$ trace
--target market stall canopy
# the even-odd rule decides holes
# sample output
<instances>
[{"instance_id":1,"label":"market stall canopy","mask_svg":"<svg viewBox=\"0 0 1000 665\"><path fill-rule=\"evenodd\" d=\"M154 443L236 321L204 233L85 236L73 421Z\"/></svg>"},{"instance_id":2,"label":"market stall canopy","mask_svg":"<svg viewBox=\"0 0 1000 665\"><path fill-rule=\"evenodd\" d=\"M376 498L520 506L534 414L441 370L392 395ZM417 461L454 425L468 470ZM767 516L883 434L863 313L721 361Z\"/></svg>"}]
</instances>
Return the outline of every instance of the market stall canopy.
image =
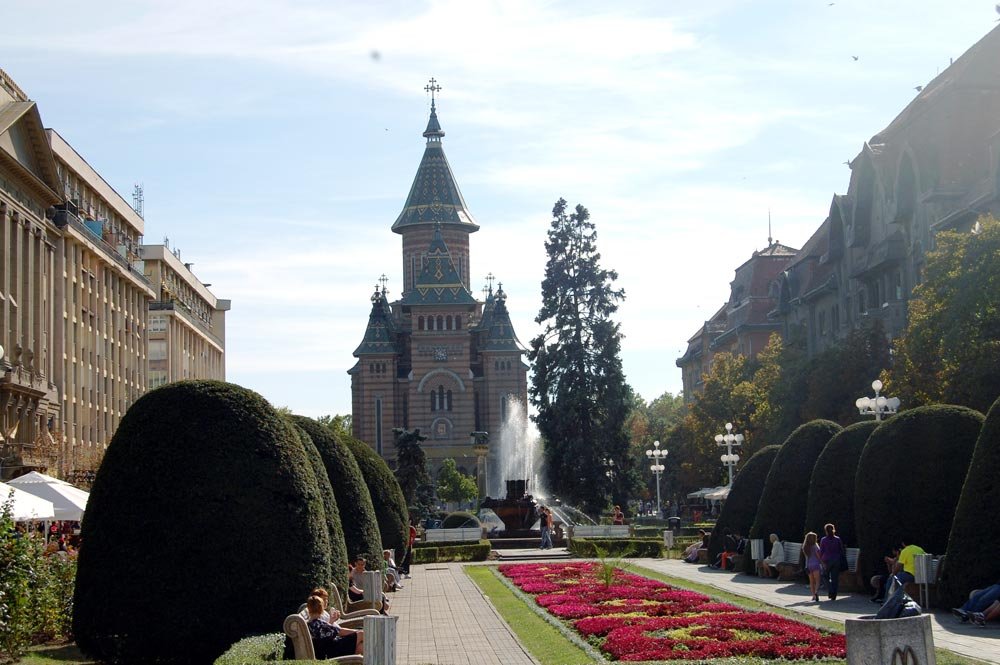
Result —
<instances>
[{"instance_id":1,"label":"market stall canopy","mask_svg":"<svg viewBox=\"0 0 1000 665\"><path fill-rule=\"evenodd\" d=\"M7 484L0 482L0 504L5 504L11 496L13 500L12 509L12 520L17 521L26 521L35 520L40 521L53 520L55 516L55 510L52 502L46 500Z\"/></svg>"},{"instance_id":2,"label":"market stall canopy","mask_svg":"<svg viewBox=\"0 0 1000 665\"><path fill-rule=\"evenodd\" d=\"M695 499L704 498L707 493L712 492L719 488L704 488L688 494L687 498Z\"/></svg>"},{"instance_id":3,"label":"market stall canopy","mask_svg":"<svg viewBox=\"0 0 1000 665\"><path fill-rule=\"evenodd\" d=\"M36 472L32 472L14 479L8 482L13 487L51 502L55 509L55 520L81 521L89 497L88 493L61 480Z\"/></svg>"},{"instance_id":4,"label":"market stall canopy","mask_svg":"<svg viewBox=\"0 0 1000 665\"><path fill-rule=\"evenodd\" d=\"M704 495L705 499L714 501L725 500L728 496L730 489L728 486L723 486L714 489Z\"/></svg>"}]
</instances>

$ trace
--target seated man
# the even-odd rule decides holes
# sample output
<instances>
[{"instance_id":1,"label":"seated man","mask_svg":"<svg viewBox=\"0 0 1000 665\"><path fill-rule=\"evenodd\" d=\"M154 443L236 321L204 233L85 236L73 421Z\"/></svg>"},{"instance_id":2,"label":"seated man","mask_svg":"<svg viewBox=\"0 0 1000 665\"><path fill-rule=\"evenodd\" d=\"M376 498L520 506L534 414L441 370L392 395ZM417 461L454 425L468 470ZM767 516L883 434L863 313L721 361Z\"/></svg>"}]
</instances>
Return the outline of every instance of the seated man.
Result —
<instances>
[{"instance_id":1,"label":"seated man","mask_svg":"<svg viewBox=\"0 0 1000 665\"><path fill-rule=\"evenodd\" d=\"M909 544L909 538L902 538L893 548L893 556L884 557L888 572L887 576L876 576L872 581L872 585L877 589L872 601L878 603L884 602L887 594L893 582L903 585L915 581L915 556L919 554L925 554L924 550L916 545Z\"/></svg>"},{"instance_id":2,"label":"seated man","mask_svg":"<svg viewBox=\"0 0 1000 665\"><path fill-rule=\"evenodd\" d=\"M383 552L383 558L385 566L385 571L386 579L388 583L390 591L395 591L404 587L400 582L401 576L398 570L391 550L385 549Z\"/></svg>"},{"instance_id":3,"label":"seated man","mask_svg":"<svg viewBox=\"0 0 1000 665\"><path fill-rule=\"evenodd\" d=\"M324 618L326 611L324 601L320 596L312 595L307 599L306 610L308 617L306 621L313 644L317 659L322 660L333 657L363 653L363 631L357 631L341 627L329 621L329 614Z\"/></svg>"},{"instance_id":4,"label":"seated man","mask_svg":"<svg viewBox=\"0 0 1000 665\"><path fill-rule=\"evenodd\" d=\"M777 535L773 533L770 535L771 551L769 556L757 561L757 566L758 576L770 578L773 572L774 577L778 577L778 572L776 566L784 560L784 556L783 547Z\"/></svg>"},{"instance_id":5,"label":"seated man","mask_svg":"<svg viewBox=\"0 0 1000 665\"><path fill-rule=\"evenodd\" d=\"M986 588L973 592L970 596L969 600L960 608L953 608L951 612L963 622L968 621L974 617L970 616L977 613L984 615L984 619L989 610L1000 601L1000 582Z\"/></svg>"},{"instance_id":6,"label":"seated man","mask_svg":"<svg viewBox=\"0 0 1000 665\"><path fill-rule=\"evenodd\" d=\"M349 576L348 599L353 602L364 600L363 583L366 564L366 558L357 555L351 565ZM381 594L381 600L382 604L381 613L386 614L389 610L389 602L385 594Z\"/></svg>"}]
</instances>

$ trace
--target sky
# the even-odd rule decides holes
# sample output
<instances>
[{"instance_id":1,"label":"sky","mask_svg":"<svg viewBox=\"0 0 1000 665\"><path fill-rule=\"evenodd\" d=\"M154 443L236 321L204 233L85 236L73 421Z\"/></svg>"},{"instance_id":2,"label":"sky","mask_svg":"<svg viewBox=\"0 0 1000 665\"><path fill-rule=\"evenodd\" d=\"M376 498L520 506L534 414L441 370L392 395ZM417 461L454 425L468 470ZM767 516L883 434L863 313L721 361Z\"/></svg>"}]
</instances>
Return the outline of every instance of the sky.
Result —
<instances>
[{"instance_id":1,"label":"sky","mask_svg":"<svg viewBox=\"0 0 1000 665\"><path fill-rule=\"evenodd\" d=\"M535 335L551 208L559 197L587 206L596 225L603 267L616 270L627 297L617 316L623 331L622 360L629 384L647 400L682 389L676 362L690 337L727 299L735 268L767 244L769 211L775 240L799 248L825 218L833 194L846 192L850 171L844 163L895 117L923 86L997 24L993 0L713 0L709 2L554 2L447 0L360 3L325 0L102 0L97 3L3 0L0 66L38 103L44 124L56 130L129 201L135 182L145 188L145 243L170 242L217 297L233 300L227 319L227 379L257 390L273 403L310 416L351 412L349 368L366 326L373 286L384 272L391 301L400 294L402 265L400 237L389 230L403 206L422 154L429 103L424 87L431 76L443 87L437 100L446 153L479 231L471 236L471 283L477 295L491 272L503 283L516 332L525 347Z\"/></svg>"}]
</instances>

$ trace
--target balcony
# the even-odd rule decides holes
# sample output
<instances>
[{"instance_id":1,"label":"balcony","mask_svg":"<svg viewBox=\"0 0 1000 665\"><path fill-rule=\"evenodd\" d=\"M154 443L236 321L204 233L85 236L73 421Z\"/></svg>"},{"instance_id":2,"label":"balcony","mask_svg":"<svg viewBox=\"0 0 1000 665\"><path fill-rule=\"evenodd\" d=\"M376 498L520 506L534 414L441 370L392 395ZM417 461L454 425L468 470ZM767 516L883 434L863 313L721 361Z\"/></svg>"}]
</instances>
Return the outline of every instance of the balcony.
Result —
<instances>
[{"instance_id":1,"label":"balcony","mask_svg":"<svg viewBox=\"0 0 1000 665\"><path fill-rule=\"evenodd\" d=\"M133 276L148 286L152 287L151 283L143 274L142 270L126 259L119 250L103 239L100 234L84 222L75 214L68 210L57 210L56 215L53 220L57 226L63 227L68 226L74 229L103 250L104 254L122 267Z\"/></svg>"}]
</instances>

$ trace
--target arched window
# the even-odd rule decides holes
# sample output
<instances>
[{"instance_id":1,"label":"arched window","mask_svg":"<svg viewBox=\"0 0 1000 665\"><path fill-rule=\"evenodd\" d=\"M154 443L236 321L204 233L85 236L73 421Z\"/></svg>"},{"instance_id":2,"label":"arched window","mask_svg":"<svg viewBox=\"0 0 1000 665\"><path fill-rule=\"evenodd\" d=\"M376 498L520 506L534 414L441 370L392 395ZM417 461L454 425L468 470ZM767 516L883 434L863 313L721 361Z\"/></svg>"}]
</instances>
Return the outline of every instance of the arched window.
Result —
<instances>
[{"instance_id":1,"label":"arched window","mask_svg":"<svg viewBox=\"0 0 1000 665\"><path fill-rule=\"evenodd\" d=\"M439 385L437 393L438 397L438 408L441 410L445 409L446 402L445 401L445 393L443 385Z\"/></svg>"},{"instance_id":2,"label":"arched window","mask_svg":"<svg viewBox=\"0 0 1000 665\"><path fill-rule=\"evenodd\" d=\"M499 361L495 360L494 365L495 370L499 371Z\"/></svg>"},{"instance_id":3,"label":"arched window","mask_svg":"<svg viewBox=\"0 0 1000 665\"><path fill-rule=\"evenodd\" d=\"M433 412L437 411L437 394L432 391L430 395L431 401L431 411Z\"/></svg>"},{"instance_id":4,"label":"arched window","mask_svg":"<svg viewBox=\"0 0 1000 665\"><path fill-rule=\"evenodd\" d=\"M370 373L374 374L375 372L375 367L373 363L370 363L369 368Z\"/></svg>"},{"instance_id":5,"label":"arched window","mask_svg":"<svg viewBox=\"0 0 1000 665\"><path fill-rule=\"evenodd\" d=\"M439 330L443 330L443 318L440 314L436 318L436 329Z\"/></svg>"},{"instance_id":6,"label":"arched window","mask_svg":"<svg viewBox=\"0 0 1000 665\"><path fill-rule=\"evenodd\" d=\"M446 411L452 411L452 391L448 390L446 394Z\"/></svg>"},{"instance_id":7,"label":"arched window","mask_svg":"<svg viewBox=\"0 0 1000 665\"><path fill-rule=\"evenodd\" d=\"M425 321L423 316L419 316L421 317L418 317L418 330L423 331L425 327Z\"/></svg>"},{"instance_id":8,"label":"arched window","mask_svg":"<svg viewBox=\"0 0 1000 665\"><path fill-rule=\"evenodd\" d=\"M456 315L455 320L455 329L459 331L462 327L462 320L461 315Z\"/></svg>"},{"instance_id":9,"label":"arched window","mask_svg":"<svg viewBox=\"0 0 1000 665\"><path fill-rule=\"evenodd\" d=\"M435 329L434 322L434 318L433 316L429 316L428 318L427 316L427 329L429 330L433 330Z\"/></svg>"},{"instance_id":10,"label":"arched window","mask_svg":"<svg viewBox=\"0 0 1000 665\"><path fill-rule=\"evenodd\" d=\"M445 323L446 323L446 330L452 330L452 326L453 320L451 315L447 315Z\"/></svg>"}]
</instances>

